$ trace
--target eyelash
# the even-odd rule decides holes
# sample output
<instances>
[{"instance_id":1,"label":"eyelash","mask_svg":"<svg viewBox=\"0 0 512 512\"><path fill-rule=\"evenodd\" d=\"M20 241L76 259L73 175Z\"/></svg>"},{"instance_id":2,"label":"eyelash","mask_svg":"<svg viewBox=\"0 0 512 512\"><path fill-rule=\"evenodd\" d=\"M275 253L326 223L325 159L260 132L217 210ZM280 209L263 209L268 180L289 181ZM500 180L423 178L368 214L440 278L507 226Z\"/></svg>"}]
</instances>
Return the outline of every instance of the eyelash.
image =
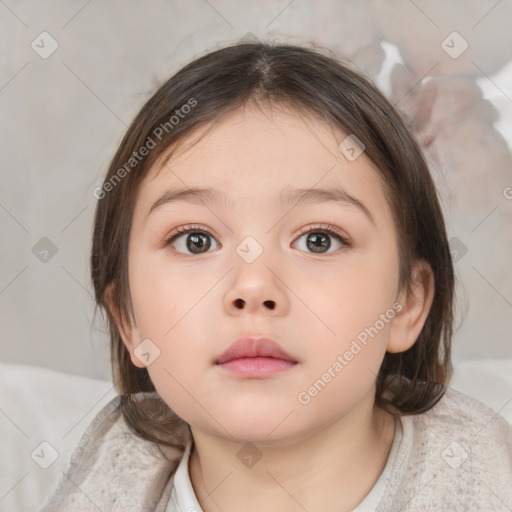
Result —
<instances>
[{"instance_id":1,"label":"eyelash","mask_svg":"<svg viewBox=\"0 0 512 512\"><path fill-rule=\"evenodd\" d=\"M351 243L349 237L344 233L340 230L334 226L329 224L312 224L302 228L299 232L297 238L299 238L305 234L312 232L321 232L335 237L347 247L351 247Z\"/></svg>"},{"instance_id":2,"label":"eyelash","mask_svg":"<svg viewBox=\"0 0 512 512\"><path fill-rule=\"evenodd\" d=\"M191 225L187 226L183 226L176 229L165 241L165 245L171 244L178 236L189 233L195 232L199 232L207 234L213 237L213 236L208 230L203 227L199 225Z\"/></svg>"},{"instance_id":3,"label":"eyelash","mask_svg":"<svg viewBox=\"0 0 512 512\"><path fill-rule=\"evenodd\" d=\"M312 224L301 228L297 236L297 239L310 232L316 232L318 231L335 237L346 247L350 248L352 244L348 236L337 228L329 224ZM191 225L178 228L166 239L164 244L165 246L169 245L176 240L179 236L190 233L199 232L203 233L215 238L209 231L202 226L198 225Z\"/></svg>"}]
</instances>

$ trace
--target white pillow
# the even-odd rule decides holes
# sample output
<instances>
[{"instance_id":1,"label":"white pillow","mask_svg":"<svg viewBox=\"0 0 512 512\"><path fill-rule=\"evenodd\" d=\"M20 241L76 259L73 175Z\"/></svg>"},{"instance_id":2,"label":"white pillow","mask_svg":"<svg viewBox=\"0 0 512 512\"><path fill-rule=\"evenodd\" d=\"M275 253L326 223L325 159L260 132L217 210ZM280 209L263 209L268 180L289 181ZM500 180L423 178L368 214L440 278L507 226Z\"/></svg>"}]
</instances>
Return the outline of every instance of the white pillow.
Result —
<instances>
[{"instance_id":1,"label":"white pillow","mask_svg":"<svg viewBox=\"0 0 512 512\"><path fill-rule=\"evenodd\" d=\"M112 383L58 372L34 366L0 363L0 459L0 512L33 512L39 509L54 486L71 453L89 424L100 409L117 394ZM50 445L40 445L43 441Z\"/></svg>"}]
</instances>

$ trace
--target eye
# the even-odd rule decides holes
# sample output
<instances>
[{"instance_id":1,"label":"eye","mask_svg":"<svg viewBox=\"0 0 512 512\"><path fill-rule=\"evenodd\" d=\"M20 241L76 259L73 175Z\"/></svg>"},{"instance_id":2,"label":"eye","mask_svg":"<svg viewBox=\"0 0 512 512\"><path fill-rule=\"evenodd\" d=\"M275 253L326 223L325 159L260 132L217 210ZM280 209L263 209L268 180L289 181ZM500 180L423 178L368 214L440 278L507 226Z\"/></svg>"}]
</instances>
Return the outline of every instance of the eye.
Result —
<instances>
[{"instance_id":1,"label":"eye","mask_svg":"<svg viewBox=\"0 0 512 512\"><path fill-rule=\"evenodd\" d=\"M310 225L302 229L295 243L305 237L305 244L298 249L309 251L318 254L325 254L344 247L350 247L349 238L336 228L330 225ZM184 226L175 230L165 242L165 246L170 245L174 247L178 252L186 254L202 254L207 253L212 246L212 239L218 248L218 244L212 234L207 231L203 226ZM332 245L331 239L339 246L330 251Z\"/></svg>"},{"instance_id":2,"label":"eye","mask_svg":"<svg viewBox=\"0 0 512 512\"><path fill-rule=\"evenodd\" d=\"M179 252L187 254L202 254L208 252L208 251L212 245L211 240L215 240L212 235L200 226L186 226L177 229L166 241L164 245L172 245Z\"/></svg>"},{"instance_id":3,"label":"eye","mask_svg":"<svg viewBox=\"0 0 512 512\"><path fill-rule=\"evenodd\" d=\"M305 236L305 243L301 249L318 254L326 254L331 247L331 239L335 239L335 245L338 244L339 248L350 247L348 237L335 227L330 225L311 225L302 229L297 240L299 241Z\"/></svg>"}]
</instances>

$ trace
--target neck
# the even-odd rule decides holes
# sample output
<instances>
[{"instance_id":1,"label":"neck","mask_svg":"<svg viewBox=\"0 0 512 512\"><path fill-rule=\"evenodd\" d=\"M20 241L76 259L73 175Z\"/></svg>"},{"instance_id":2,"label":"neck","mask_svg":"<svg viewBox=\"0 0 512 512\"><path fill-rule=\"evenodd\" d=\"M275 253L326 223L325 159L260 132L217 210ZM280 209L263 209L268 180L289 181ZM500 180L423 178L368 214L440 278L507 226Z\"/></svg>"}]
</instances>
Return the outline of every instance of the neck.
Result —
<instances>
[{"instance_id":1,"label":"neck","mask_svg":"<svg viewBox=\"0 0 512 512\"><path fill-rule=\"evenodd\" d=\"M194 443L189 462L190 478L199 502L204 512L216 512L240 509L248 512L265 510L269 512L287 510L315 510L334 511L351 510L361 502L371 489L384 469L394 437L395 421L391 414L372 405L352 412L350 418L344 417L303 438L287 443L257 446L262 459L250 467L244 466L236 456L242 445L191 427Z\"/></svg>"}]
</instances>

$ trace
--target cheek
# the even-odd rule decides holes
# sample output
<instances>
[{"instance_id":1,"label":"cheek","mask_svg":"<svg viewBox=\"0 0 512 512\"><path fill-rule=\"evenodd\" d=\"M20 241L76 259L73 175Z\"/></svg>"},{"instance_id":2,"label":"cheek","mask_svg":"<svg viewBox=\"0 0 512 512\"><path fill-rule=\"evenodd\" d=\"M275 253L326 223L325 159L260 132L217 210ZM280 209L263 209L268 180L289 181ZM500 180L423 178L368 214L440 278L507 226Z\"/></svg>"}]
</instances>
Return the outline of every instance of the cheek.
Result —
<instances>
[{"instance_id":1,"label":"cheek","mask_svg":"<svg viewBox=\"0 0 512 512\"><path fill-rule=\"evenodd\" d=\"M398 262L393 251L386 252L372 251L349 254L336 270L330 269L324 276L316 275L318 281L309 285L309 294L304 288L297 293L309 298L310 309L316 312L318 317L316 332L326 333L317 342L309 346L307 359L314 363L309 368L307 386L320 379L319 387L328 382L329 392L321 393L325 400L334 392L340 398L346 395L346 389L352 390L350 396L356 389L367 390L373 384L385 353L390 325L397 312L394 308L398 279ZM304 326L304 330L314 339L315 331Z\"/></svg>"},{"instance_id":2,"label":"cheek","mask_svg":"<svg viewBox=\"0 0 512 512\"><path fill-rule=\"evenodd\" d=\"M158 356L154 360L147 368L152 381L157 389L171 406L181 410L180 404L190 404L190 396L185 390L193 390L200 375L206 373L216 354L216 343L209 343L208 334L214 324L212 302L215 289L205 296L218 279L210 273L203 277L197 273L191 276L176 265L172 266L161 257L142 257L134 253L132 260L133 264L130 270L130 286L138 336L142 340L149 339L155 345L150 345ZM214 332L219 338L218 330Z\"/></svg>"},{"instance_id":3,"label":"cheek","mask_svg":"<svg viewBox=\"0 0 512 512\"><path fill-rule=\"evenodd\" d=\"M385 354L390 326L396 313L392 296L388 292L372 288L372 295L367 294L370 289L366 287L366 292L360 290L362 282L354 279L352 283L347 275L347 293L338 291L338 301L325 302L322 317L334 332L321 339L317 339L307 349L305 372L297 398L299 404L306 406L309 414L321 417L329 410L333 418L344 411L350 410L371 393ZM353 293L348 293L351 284L354 284ZM315 334L311 332L313 340Z\"/></svg>"},{"instance_id":4,"label":"cheek","mask_svg":"<svg viewBox=\"0 0 512 512\"><path fill-rule=\"evenodd\" d=\"M376 251L355 251L347 255L339 264L315 273L315 269L302 269L309 279L303 280L305 288L298 289L298 295L307 299L310 309L318 313L318 317L330 328L330 334L326 331L332 338L347 339L354 337L363 329L375 323L381 315L391 308L397 295L398 279L398 262L392 250L387 254Z\"/></svg>"},{"instance_id":5,"label":"cheek","mask_svg":"<svg viewBox=\"0 0 512 512\"><path fill-rule=\"evenodd\" d=\"M181 322L187 323L204 296L214 285L218 280L218 276L211 272L202 272L197 264L189 271L182 265L173 264L164 251L152 254L138 254L134 251L130 261L129 279L133 306L136 316L137 326L143 335L147 336L154 335L159 337L168 334Z\"/></svg>"}]
</instances>

